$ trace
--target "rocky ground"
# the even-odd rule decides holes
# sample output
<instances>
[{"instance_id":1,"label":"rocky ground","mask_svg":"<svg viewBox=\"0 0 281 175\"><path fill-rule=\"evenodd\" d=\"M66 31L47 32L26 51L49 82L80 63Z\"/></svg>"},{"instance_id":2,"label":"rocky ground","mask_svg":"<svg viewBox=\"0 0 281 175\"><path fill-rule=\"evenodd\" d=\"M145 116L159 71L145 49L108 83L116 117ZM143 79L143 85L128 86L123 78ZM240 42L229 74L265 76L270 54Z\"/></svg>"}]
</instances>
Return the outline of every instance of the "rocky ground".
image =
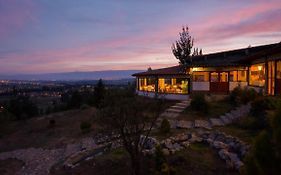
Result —
<instances>
[{"instance_id":1,"label":"rocky ground","mask_svg":"<svg viewBox=\"0 0 281 175\"><path fill-rule=\"evenodd\" d=\"M154 138L149 138L146 147L145 154L153 154L155 150L155 145L160 145L166 155L173 154L178 151L184 149L188 149L190 144L197 143L202 143L207 144L216 150L221 159L225 160L227 167L238 170L243 164L242 160L249 148L249 146L237 138L231 136L215 130L215 126L224 126L236 120L241 117L246 116L250 109L250 104L244 105L218 118L213 118L209 120L181 121L170 119L170 122L173 128L182 129L193 129L192 132L184 130L179 135L162 140L157 140ZM79 164L83 160L92 158L103 153L111 148L115 148L120 146L120 142L118 140L118 135L114 135L110 136L98 136L94 138L90 137L84 138L74 143L68 144L62 147L54 149L32 148L22 149L0 153L0 161L4 161L10 159L18 160L23 162L23 165L16 174L27 175L36 175L34 174L48 175L51 167L58 163L63 163L66 167L71 168ZM189 104L187 103L180 103L180 106Z\"/></svg>"}]
</instances>

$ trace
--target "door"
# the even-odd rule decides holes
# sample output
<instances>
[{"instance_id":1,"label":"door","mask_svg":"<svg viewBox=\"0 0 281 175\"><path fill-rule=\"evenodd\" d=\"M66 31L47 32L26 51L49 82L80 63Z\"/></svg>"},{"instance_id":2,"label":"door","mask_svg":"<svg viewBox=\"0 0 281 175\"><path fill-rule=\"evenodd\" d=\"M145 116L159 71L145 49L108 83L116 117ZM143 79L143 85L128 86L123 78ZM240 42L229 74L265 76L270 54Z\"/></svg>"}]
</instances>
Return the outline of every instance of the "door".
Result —
<instances>
[{"instance_id":1,"label":"door","mask_svg":"<svg viewBox=\"0 0 281 175\"><path fill-rule=\"evenodd\" d=\"M210 75L210 92L212 93L227 94L229 91L229 72L211 72Z\"/></svg>"}]
</instances>

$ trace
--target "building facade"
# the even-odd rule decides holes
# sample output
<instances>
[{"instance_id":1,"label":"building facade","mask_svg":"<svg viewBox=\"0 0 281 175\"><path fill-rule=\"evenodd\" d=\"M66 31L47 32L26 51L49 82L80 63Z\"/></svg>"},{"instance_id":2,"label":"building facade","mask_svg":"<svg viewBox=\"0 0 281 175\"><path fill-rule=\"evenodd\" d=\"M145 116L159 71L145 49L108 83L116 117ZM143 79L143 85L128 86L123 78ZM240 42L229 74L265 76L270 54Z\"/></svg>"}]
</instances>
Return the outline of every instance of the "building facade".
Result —
<instances>
[{"instance_id":1,"label":"building facade","mask_svg":"<svg viewBox=\"0 0 281 175\"><path fill-rule=\"evenodd\" d=\"M196 93L221 94L227 94L237 86L253 88L257 91L261 91L265 94L270 95L274 95L281 94L281 43L260 46L215 53L192 57L185 64L161 69L151 70L134 74L132 75L136 77L137 83L137 90L136 88L137 94L152 97L159 96L159 97L163 96L164 98L171 99L183 100L188 98L189 94Z\"/></svg>"}]
</instances>

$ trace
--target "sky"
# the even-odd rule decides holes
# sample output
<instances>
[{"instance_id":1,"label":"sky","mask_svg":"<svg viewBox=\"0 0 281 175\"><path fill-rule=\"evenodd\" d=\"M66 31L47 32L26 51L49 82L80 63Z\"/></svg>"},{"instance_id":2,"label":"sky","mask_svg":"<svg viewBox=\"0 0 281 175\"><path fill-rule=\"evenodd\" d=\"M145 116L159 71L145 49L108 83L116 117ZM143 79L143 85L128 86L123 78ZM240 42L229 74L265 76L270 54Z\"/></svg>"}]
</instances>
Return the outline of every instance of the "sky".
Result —
<instances>
[{"instance_id":1,"label":"sky","mask_svg":"<svg viewBox=\"0 0 281 175\"><path fill-rule=\"evenodd\" d=\"M171 51L171 46L179 37L182 26L188 26L191 34L195 41L194 46L202 49L204 54L220 51L280 42L281 38L281 0L275 0L186 0L77 0L0 0L0 74L37 73L113 70L146 70L149 66L153 69L175 65L178 63Z\"/></svg>"}]
</instances>

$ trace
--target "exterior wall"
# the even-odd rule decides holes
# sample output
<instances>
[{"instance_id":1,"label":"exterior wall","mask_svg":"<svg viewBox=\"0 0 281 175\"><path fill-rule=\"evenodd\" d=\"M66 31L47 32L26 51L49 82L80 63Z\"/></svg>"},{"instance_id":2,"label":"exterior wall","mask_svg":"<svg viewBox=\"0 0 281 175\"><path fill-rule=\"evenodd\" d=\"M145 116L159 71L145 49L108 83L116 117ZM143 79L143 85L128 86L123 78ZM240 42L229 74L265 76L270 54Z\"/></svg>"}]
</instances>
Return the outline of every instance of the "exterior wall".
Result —
<instances>
[{"instance_id":1,"label":"exterior wall","mask_svg":"<svg viewBox=\"0 0 281 175\"><path fill-rule=\"evenodd\" d=\"M231 91L236 87L240 85L241 88L243 88L247 86L248 84L248 82L229 82L229 91Z\"/></svg>"},{"instance_id":2,"label":"exterior wall","mask_svg":"<svg viewBox=\"0 0 281 175\"><path fill-rule=\"evenodd\" d=\"M177 94L163 94L159 93L158 96L158 98L162 98L170 100L187 100L189 97L189 95ZM156 94L157 93L152 92L138 91L136 91L137 94L141 96L145 96L147 97L154 98Z\"/></svg>"},{"instance_id":3,"label":"exterior wall","mask_svg":"<svg viewBox=\"0 0 281 175\"><path fill-rule=\"evenodd\" d=\"M208 82L192 82L192 91L209 91L210 89L210 83Z\"/></svg>"}]
</instances>

